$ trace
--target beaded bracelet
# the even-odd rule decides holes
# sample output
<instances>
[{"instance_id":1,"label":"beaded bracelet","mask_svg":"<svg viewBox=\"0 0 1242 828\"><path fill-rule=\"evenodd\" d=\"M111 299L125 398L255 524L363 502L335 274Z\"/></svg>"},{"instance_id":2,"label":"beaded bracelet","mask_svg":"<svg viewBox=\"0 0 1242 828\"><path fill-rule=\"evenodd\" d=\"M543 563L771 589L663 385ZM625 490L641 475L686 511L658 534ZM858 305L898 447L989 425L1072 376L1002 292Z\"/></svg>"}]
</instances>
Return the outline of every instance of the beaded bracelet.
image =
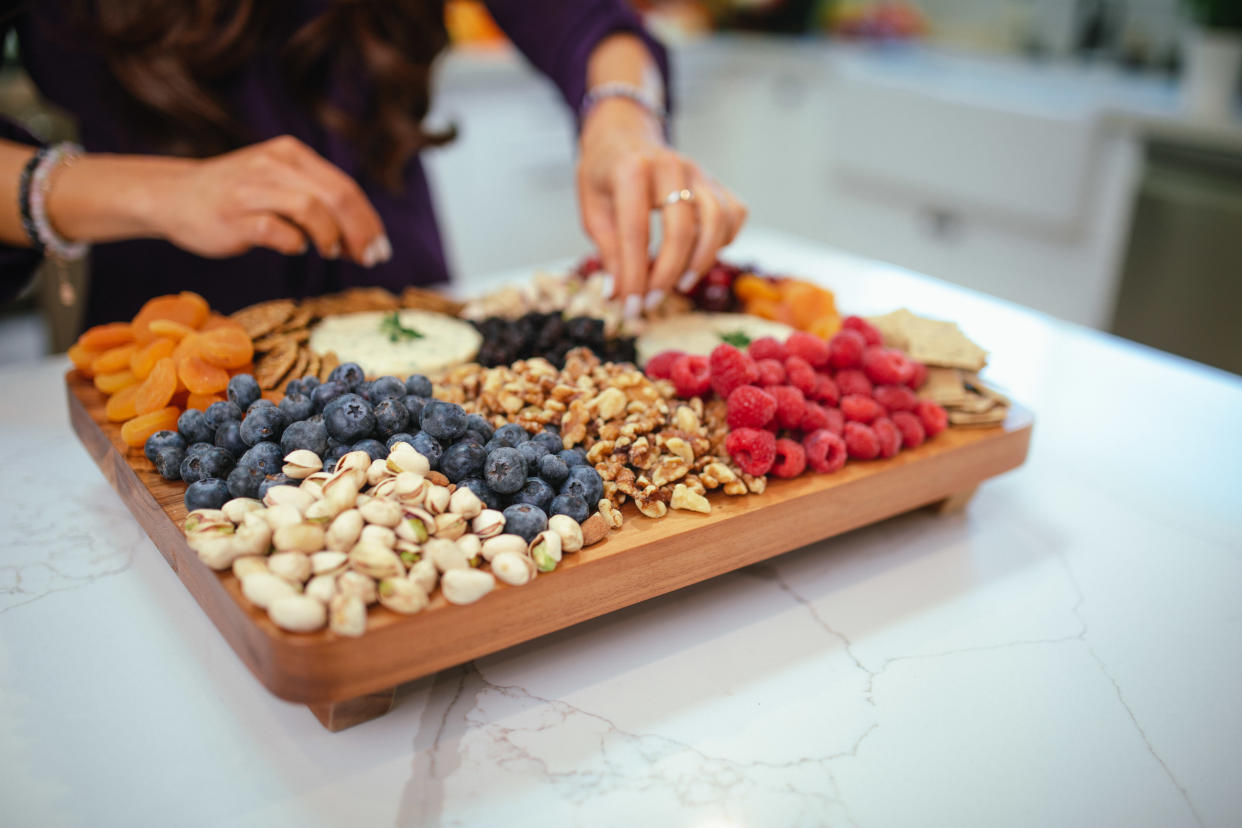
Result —
<instances>
[{"instance_id":1,"label":"beaded bracelet","mask_svg":"<svg viewBox=\"0 0 1242 828\"><path fill-rule=\"evenodd\" d=\"M580 111L580 120L584 121L592 109L603 100L610 98L624 98L634 102L663 124L667 122L667 112L657 94L632 84L621 82L606 82L593 87L585 94Z\"/></svg>"},{"instance_id":2,"label":"beaded bracelet","mask_svg":"<svg viewBox=\"0 0 1242 828\"><path fill-rule=\"evenodd\" d=\"M47 199L53 171L61 164L70 165L84 152L80 146L69 142L61 142L50 147L35 166L30 184L23 200L23 222L28 214L35 229L36 247L63 261L70 261L83 258L89 246L83 242L72 242L59 235L53 227L46 211Z\"/></svg>"},{"instance_id":3,"label":"beaded bracelet","mask_svg":"<svg viewBox=\"0 0 1242 828\"><path fill-rule=\"evenodd\" d=\"M19 212L22 226L34 249L42 255L45 247L39 237L31 210L31 190L32 180L35 170L42 162L50 150L46 147L40 147L24 165L20 173L18 199Z\"/></svg>"}]
</instances>

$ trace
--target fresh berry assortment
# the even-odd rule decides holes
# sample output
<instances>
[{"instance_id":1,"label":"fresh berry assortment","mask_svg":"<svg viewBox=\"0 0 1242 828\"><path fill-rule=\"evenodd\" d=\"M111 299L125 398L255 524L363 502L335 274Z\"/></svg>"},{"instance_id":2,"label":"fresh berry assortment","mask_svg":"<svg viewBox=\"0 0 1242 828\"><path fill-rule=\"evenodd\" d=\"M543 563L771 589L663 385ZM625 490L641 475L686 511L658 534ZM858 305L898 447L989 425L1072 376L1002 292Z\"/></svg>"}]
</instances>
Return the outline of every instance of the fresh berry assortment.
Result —
<instances>
[{"instance_id":1,"label":"fresh berry assortment","mask_svg":"<svg viewBox=\"0 0 1242 828\"><path fill-rule=\"evenodd\" d=\"M567 353L577 347L588 347L602 359L614 362L634 362L636 357L633 337L607 337L604 320L585 316L579 316L567 319L559 312L543 313L532 311L516 319L495 316L472 322L484 338L476 360L484 366L508 365L518 360L541 356L557 367L563 367Z\"/></svg>"},{"instance_id":2,"label":"fresh berry assortment","mask_svg":"<svg viewBox=\"0 0 1242 828\"><path fill-rule=\"evenodd\" d=\"M893 457L904 449L914 448L944 429L949 424L944 409L930 400L920 400L915 391L927 377L926 368L897 349L884 347L879 331L858 316L843 319L840 330L828 340L804 331L795 331L782 343L768 336L751 342L745 351L727 343L717 346L707 359L671 351L653 357L646 369L650 377L671 380L679 397L707 396L712 391L727 404L725 450L745 473L756 476L795 477L808 468L821 474L841 469L848 459L863 460Z\"/></svg>"}]
</instances>

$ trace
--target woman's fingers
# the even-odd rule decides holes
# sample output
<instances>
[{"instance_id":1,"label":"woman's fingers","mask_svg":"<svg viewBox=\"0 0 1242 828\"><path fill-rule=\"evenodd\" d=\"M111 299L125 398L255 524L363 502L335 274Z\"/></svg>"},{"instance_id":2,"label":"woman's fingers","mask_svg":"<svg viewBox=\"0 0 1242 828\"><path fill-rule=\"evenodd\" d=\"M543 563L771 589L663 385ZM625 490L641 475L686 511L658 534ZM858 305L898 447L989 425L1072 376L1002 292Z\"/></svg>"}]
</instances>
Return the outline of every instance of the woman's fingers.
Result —
<instances>
[{"instance_id":1,"label":"woman's fingers","mask_svg":"<svg viewBox=\"0 0 1242 828\"><path fill-rule=\"evenodd\" d=\"M264 212L245 215L237 219L240 234L249 247L266 247L287 255L297 255L305 252L307 245L305 236L298 227L274 213Z\"/></svg>"},{"instance_id":2,"label":"woman's fingers","mask_svg":"<svg viewBox=\"0 0 1242 828\"><path fill-rule=\"evenodd\" d=\"M619 252L619 269L614 274L614 296L624 298L626 316L636 316L640 312L648 268L648 227L651 198L649 177L646 173L646 162L628 164L619 169L612 179Z\"/></svg>"},{"instance_id":3,"label":"woman's fingers","mask_svg":"<svg viewBox=\"0 0 1242 828\"><path fill-rule=\"evenodd\" d=\"M719 249L728 243L733 231L730 210L724 195L713 181L701 178L696 181L696 192L700 222L698 240L690 260L685 280L677 286L684 290L689 289L715 262Z\"/></svg>"},{"instance_id":4,"label":"woman's fingers","mask_svg":"<svg viewBox=\"0 0 1242 828\"><path fill-rule=\"evenodd\" d=\"M645 306L652 309L670 291L689 266L691 254L701 230L697 227L701 209L699 202L700 193L691 188L692 179L684 163L674 156L670 156L653 170L655 183L654 193L657 197L663 228L663 238L650 277Z\"/></svg>"},{"instance_id":5,"label":"woman's fingers","mask_svg":"<svg viewBox=\"0 0 1242 828\"><path fill-rule=\"evenodd\" d=\"M275 172L276 181L265 182L261 185L247 187L238 194L247 209L257 212L275 212L301 229L325 259L339 257L342 247L342 231L334 216L328 209L303 182L301 174L290 168Z\"/></svg>"},{"instance_id":6,"label":"woman's fingers","mask_svg":"<svg viewBox=\"0 0 1242 828\"><path fill-rule=\"evenodd\" d=\"M603 267L606 272L614 275L618 272L619 264L618 238L610 201L588 185L580 185L579 198L584 229L597 246Z\"/></svg>"}]
</instances>

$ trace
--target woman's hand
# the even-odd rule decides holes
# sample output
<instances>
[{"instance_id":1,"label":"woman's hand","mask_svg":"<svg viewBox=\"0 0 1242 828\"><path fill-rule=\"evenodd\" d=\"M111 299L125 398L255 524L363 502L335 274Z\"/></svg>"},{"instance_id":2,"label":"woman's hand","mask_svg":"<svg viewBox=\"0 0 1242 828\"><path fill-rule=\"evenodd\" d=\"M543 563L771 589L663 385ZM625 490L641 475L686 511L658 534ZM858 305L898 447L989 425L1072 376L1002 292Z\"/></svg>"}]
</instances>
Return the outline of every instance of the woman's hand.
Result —
<instances>
[{"instance_id":1,"label":"woman's hand","mask_svg":"<svg viewBox=\"0 0 1242 828\"><path fill-rule=\"evenodd\" d=\"M614 295L625 298L626 315L636 316L642 306L653 307L673 288L686 292L715 261L718 251L733 240L746 218L746 208L733 194L698 168L697 164L666 146L658 121L633 101L620 98L603 100L589 112L581 131L577 183L583 226L598 246L603 264L615 279ZM652 209L660 209L664 235L653 265L649 262L649 215ZM665 203L668 196L688 189L692 198Z\"/></svg>"}]
</instances>

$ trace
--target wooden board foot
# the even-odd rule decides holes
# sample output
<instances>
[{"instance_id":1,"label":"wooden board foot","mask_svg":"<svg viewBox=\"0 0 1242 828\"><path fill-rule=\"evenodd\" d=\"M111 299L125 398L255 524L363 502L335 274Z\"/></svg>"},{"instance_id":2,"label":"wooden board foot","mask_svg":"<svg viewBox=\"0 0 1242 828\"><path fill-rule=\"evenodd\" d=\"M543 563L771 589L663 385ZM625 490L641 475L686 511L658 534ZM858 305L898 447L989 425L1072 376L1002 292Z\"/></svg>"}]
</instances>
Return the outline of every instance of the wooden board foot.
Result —
<instances>
[{"instance_id":1,"label":"wooden board foot","mask_svg":"<svg viewBox=\"0 0 1242 828\"><path fill-rule=\"evenodd\" d=\"M975 486L956 493L942 500L932 504L931 508L938 514L945 515L955 514L963 510L974 496L979 487Z\"/></svg>"},{"instance_id":2,"label":"wooden board foot","mask_svg":"<svg viewBox=\"0 0 1242 828\"><path fill-rule=\"evenodd\" d=\"M308 707L326 729L332 732L337 732L379 717L389 712L394 702L396 687L338 702L308 705Z\"/></svg>"}]
</instances>

